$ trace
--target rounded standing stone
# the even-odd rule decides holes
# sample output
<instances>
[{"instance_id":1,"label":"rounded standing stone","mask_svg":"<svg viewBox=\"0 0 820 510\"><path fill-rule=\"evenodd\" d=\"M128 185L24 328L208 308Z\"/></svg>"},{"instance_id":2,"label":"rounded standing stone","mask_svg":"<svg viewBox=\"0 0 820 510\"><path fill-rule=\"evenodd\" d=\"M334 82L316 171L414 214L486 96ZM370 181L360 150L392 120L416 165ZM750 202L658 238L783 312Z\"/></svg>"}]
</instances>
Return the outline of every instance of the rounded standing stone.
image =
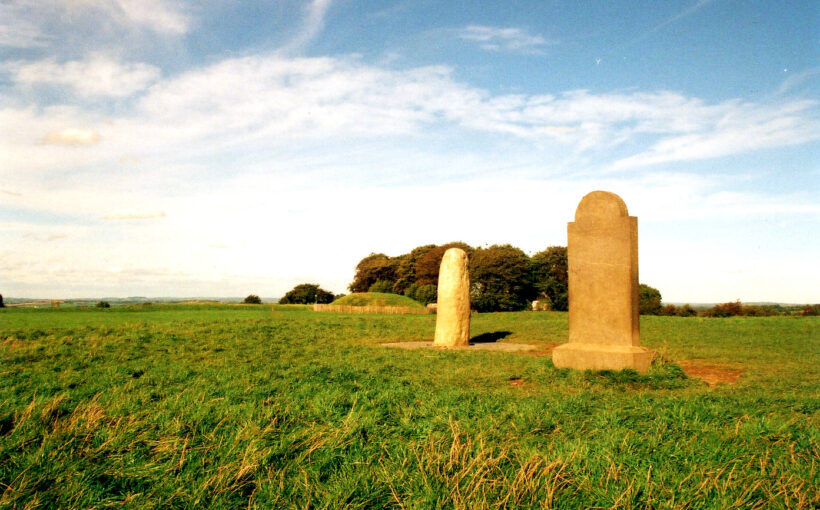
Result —
<instances>
[{"instance_id":1,"label":"rounded standing stone","mask_svg":"<svg viewBox=\"0 0 820 510\"><path fill-rule=\"evenodd\" d=\"M470 284L466 252L459 248L450 248L445 252L441 263L438 284L437 315L435 335L433 345L443 347L455 347L468 346L470 337L470 303L469 288Z\"/></svg>"}]
</instances>

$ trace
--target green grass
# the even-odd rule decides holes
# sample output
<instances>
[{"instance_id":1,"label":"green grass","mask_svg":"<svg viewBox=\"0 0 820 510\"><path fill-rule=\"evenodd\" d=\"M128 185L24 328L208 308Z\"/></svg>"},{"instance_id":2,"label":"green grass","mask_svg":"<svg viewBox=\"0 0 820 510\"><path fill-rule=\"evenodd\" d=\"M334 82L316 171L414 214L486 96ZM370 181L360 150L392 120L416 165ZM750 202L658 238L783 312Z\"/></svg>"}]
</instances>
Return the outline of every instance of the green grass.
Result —
<instances>
[{"instance_id":1,"label":"green grass","mask_svg":"<svg viewBox=\"0 0 820 510\"><path fill-rule=\"evenodd\" d=\"M423 308L424 305L408 297L390 293L364 292L366 293L354 293L335 300L332 304L335 305L358 306L391 306L417 308Z\"/></svg>"},{"instance_id":2,"label":"green grass","mask_svg":"<svg viewBox=\"0 0 820 510\"><path fill-rule=\"evenodd\" d=\"M721 319L642 317L642 341L664 357L649 373L589 373L555 369L548 357L514 353L392 350L377 345L385 341L432 339L435 316L321 314L299 306L151 306L100 310L0 310L0 508L99 508L124 505L133 508L343 508L649 508L812 508L820 504L820 378L819 319L786 317ZM472 334L506 332L502 341L544 344L566 341L567 314L523 312L473 315ZM685 376L675 362L696 358L744 370L737 384L712 387Z\"/></svg>"}]
</instances>

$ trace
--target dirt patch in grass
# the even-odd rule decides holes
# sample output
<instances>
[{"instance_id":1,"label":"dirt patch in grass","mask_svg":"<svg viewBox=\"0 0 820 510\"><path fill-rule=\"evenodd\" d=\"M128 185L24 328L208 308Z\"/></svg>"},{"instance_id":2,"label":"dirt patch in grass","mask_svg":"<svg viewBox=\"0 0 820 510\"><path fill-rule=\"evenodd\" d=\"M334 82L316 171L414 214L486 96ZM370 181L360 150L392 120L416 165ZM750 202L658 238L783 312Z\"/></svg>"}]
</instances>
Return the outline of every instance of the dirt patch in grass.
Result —
<instances>
[{"instance_id":1,"label":"dirt patch in grass","mask_svg":"<svg viewBox=\"0 0 820 510\"><path fill-rule=\"evenodd\" d=\"M508 384L513 387L522 387L531 386L531 382L527 382L520 378L511 378L508 380Z\"/></svg>"},{"instance_id":2,"label":"dirt patch in grass","mask_svg":"<svg viewBox=\"0 0 820 510\"><path fill-rule=\"evenodd\" d=\"M414 342L402 342L382 343L381 346L388 347L408 349L427 349L446 350L499 351L514 352L518 351L523 352L536 348L534 345L526 344L518 344L497 342L479 343L472 343L467 347L443 347L433 346L433 341L416 341Z\"/></svg>"},{"instance_id":3,"label":"dirt patch in grass","mask_svg":"<svg viewBox=\"0 0 820 510\"><path fill-rule=\"evenodd\" d=\"M703 360L682 360L677 363L688 377L697 378L702 380L710 386L714 386L720 383L728 384L732 384L736 383L742 374L743 370L739 369L731 368Z\"/></svg>"}]
</instances>

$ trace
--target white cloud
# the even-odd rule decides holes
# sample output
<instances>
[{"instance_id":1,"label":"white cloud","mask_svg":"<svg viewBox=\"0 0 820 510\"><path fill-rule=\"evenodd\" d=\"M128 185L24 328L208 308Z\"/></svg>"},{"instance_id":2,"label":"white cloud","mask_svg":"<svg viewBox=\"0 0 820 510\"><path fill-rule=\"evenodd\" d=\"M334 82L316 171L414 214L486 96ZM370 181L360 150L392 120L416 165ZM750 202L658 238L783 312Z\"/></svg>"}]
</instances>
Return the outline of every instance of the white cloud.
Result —
<instances>
[{"instance_id":1,"label":"white cloud","mask_svg":"<svg viewBox=\"0 0 820 510\"><path fill-rule=\"evenodd\" d=\"M539 53L542 47L557 43L553 41L549 41L540 35L531 35L524 29L512 27L498 27L474 25L470 25L458 31L459 38L480 43L480 47L486 50L495 51L501 50L528 53Z\"/></svg>"},{"instance_id":2,"label":"white cloud","mask_svg":"<svg viewBox=\"0 0 820 510\"><path fill-rule=\"evenodd\" d=\"M438 65L392 71L341 58L286 58L270 55L229 59L157 82L141 95L133 108L114 118L105 118L76 107L59 106L43 109L6 107L0 111L0 122L17 127L0 139L0 147L8 157L0 175L12 179L35 172L103 165L120 167L126 160L139 167L154 161L166 166L231 151L268 153L302 143L348 143L353 140L380 140L401 135L409 141L440 131L466 130L458 136L486 133L536 148L550 148L554 153L587 158L586 167L617 170L675 161L689 161L749 153L762 148L782 147L818 139L817 102L785 99L769 105L732 100L712 103L676 92L593 93L581 90L552 95L497 95L454 81L450 69ZM44 140L78 143L105 140L93 150L66 152L55 145L37 144ZM154 74L137 72L118 90L133 90L143 86ZM32 75L51 78L58 74L56 69Z\"/></svg>"},{"instance_id":3,"label":"white cloud","mask_svg":"<svg viewBox=\"0 0 820 510\"><path fill-rule=\"evenodd\" d=\"M645 144L647 135L656 139L649 153L667 160L702 159L803 142L818 137L814 116L817 104L811 101L792 101L773 106L731 101L713 104L672 91L596 94L585 91L569 91L557 96L493 95L454 81L448 68L433 66L394 72L334 58L286 59L269 56L227 60L153 87L140 104L145 115L194 137L224 133L240 133L243 138L274 137L385 135L408 133L452 123L478 131L505 134L532 141L562 144L576 151L594 151L630 143ZM695 142L698 150L688 151Z\"/></svg>"},{"instance_id":4,"label":"white cloud","mask_svg":"<svg viewBox=\"0 0 820 510\"><path fill-rule=\"evenodd\" d=\"M142 90L160 77L160 69L144 63L122 63L102 54L93 54L84 60L59 63L53 58L31 62L18 61L4 63L0 68L10 74L13 82L22 86L43 85L65 86L72 89L79 95L89 97L99 96L118 97L126 97Z\"/></svg>"}]
</instances>

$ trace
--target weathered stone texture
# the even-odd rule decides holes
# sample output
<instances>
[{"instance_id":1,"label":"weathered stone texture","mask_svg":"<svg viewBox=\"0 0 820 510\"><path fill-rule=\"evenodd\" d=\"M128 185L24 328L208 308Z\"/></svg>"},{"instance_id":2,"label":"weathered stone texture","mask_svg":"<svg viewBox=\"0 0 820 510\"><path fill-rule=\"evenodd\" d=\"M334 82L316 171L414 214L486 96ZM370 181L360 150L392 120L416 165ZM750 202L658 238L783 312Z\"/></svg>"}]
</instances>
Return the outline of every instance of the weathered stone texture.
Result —
<instances>
[{"instance_id":1,"label":"weathered stone texture","mask_svg":"<svg viewBox=\"0 0 820 510\"><path fill-rule=\"evenodd\" d=\"M629 216L623 199L612 193L594 190L583 198L576 209L575 222L568 223L569 321L569 342L553 350L553 361L556 367L599 370L632 368L644 373L648 370L655 353L640 346L638 299L637 217Z\"/></svg>"},{"instance_id":2,"label":"weathered stone texture","mask_svg":"<svg viewBox=\"0 0 820 510\"><path fill-rule=\"evenodd\" d=\"M450 248L444 254L440 268L438 288L436 330L433 345L443 347L451 347L468 346L470 337L470 304L469 289L470 285L466 252L459 248Z\"/></svg>"}]
</instances>

